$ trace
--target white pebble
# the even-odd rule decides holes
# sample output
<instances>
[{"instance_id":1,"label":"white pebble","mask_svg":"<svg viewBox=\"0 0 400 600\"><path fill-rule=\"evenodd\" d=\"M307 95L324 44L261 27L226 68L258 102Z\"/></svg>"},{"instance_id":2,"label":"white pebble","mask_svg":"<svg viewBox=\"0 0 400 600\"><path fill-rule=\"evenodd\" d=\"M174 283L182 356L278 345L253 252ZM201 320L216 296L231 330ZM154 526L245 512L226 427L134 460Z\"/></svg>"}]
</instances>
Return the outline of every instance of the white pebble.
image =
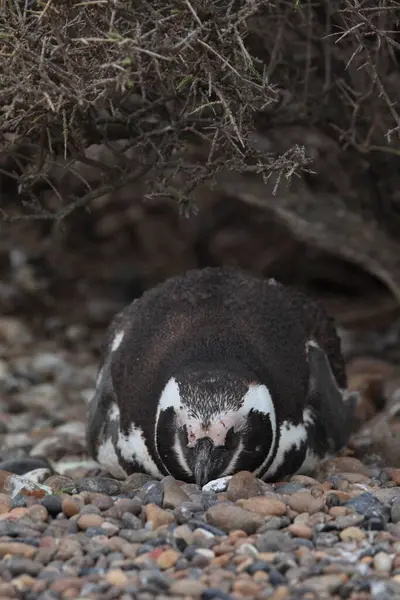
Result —
<instances>
[{"instance_id":1,"label":"white pebble","mask_svg":"<svg viewBox=\"0 0 400 600\"><path fill-rule=\"evenodd\" d=\"M390 555L384 552L378 552L374 557L374 566L377 571L385 572L389 572L391 570L393 561L393 557Z\"/></svg>"},{"instance_id":2,"label":"white pebble","mask_svg":"<svg viewBox=\"0 0 400 600\"><path fill-rule=\"evenodd\" d=\"M218 493L226 491L228 486L229 480L230 480L232 476L228 476L220 478L211 481L206 484L202 487L202 491L209 492L207 491L212 491L216 493Z\"/></svg>"}]
</instances>

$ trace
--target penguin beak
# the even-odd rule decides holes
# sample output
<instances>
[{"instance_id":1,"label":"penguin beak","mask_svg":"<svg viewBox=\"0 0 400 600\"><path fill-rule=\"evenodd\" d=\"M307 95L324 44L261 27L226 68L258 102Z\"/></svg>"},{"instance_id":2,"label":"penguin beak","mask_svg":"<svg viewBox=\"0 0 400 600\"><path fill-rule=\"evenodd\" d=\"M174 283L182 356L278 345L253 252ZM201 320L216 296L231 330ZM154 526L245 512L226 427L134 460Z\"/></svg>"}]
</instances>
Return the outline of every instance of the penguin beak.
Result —
<instances>
[{"instance_id":1,"label":"penguin beak","mask_svg":"<svg viewBox=\"0 0 400 600\"><path fill-rule=\"evenodd\" d=\"M207 437L203 437L198 440L195 445L194 450L195 455L194 468L195 479L196 483L199 487L203 487L207 482L211 480L211 473L213 466L211 456L214 449L214 445L211 439Z\"/></svg>"}]
</instances>

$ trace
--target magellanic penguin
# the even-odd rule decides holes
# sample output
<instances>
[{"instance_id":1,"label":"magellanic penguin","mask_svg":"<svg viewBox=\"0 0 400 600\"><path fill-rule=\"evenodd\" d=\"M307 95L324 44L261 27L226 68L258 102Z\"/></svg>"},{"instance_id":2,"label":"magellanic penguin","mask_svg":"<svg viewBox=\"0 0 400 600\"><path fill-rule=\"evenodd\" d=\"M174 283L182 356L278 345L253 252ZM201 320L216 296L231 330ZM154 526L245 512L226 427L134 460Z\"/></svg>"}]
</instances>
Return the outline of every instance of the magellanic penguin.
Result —
<instances>
[{"instance_id":1,"label":"magellanic penguin","mask_svg":"<svg viewBox=\"0 0 400 600\"><path fill-rule=\"evenodd\" d=\"M144 472L158 479L169 474L180 480L201 485L246 469L265 481L277 480L297 472L308 473L320 460L341 450L347 444L356 397L347 394L344 362L334 324L321 307L300 293L270 279L261 279L235 268L205 268L172 278L147 291L118 314L110 325L105 341L95 394L89 403L87 436L89 453L103 468L117 478L123 478L134 472Z\"/></svg>"}]
</instances>

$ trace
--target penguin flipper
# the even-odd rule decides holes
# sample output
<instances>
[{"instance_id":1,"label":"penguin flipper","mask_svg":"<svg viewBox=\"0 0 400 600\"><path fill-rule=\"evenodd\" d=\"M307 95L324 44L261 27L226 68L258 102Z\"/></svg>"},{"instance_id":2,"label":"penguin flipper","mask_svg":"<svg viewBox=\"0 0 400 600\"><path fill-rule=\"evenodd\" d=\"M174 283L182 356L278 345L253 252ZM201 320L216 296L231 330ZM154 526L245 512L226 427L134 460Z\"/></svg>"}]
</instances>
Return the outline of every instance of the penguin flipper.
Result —
<instances>
[{"instance_id":1,"label":"penguin flipper","mask_svg":"<svg viewBox=\"0 0 400 600\"><path fill-rule=\"evenodd\" d=\"M358 392L350 392L346 389L341 389L338 384L325 351L313 340L308 340L306 348L310 372L310 384L308 401L316 415L318 422L318 427L323 430L319 432L319 439L324 433L329 452L337 452L345 447L354 428L355 420L355 411L359 397Z\"/></svg>"}]
</instances>

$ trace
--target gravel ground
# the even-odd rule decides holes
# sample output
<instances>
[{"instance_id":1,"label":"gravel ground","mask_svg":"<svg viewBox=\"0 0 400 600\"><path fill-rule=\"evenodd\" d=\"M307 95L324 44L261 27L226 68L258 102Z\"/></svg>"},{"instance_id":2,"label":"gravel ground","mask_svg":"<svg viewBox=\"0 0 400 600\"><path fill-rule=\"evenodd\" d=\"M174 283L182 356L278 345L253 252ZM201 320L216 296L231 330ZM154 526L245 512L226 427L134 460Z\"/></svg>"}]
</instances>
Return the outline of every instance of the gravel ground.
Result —
<instances>
[{"instance_id":1,"label":"gravel ground","mask_svg":"<svg viewBox=\"0 0 400 600\"><path fill-rule=\"evenodd\" d=\"M341 598L386 600L400 598L400 470L381 463L361 462L353 456L345 455L322 464L313 477L295 476L288 481L266 484L244 471L230 479L223 490L201 489L166 477L161 483L139 473L122 482L110 478L87 459L85 451L85 409L95 383L98 343L86 329L77 325L66 328L61 340L54 332L39 340L19 319L1 318L0 331L0 598L40 599L44 600L78 598L161 600L199 598L203 600L248 598L277 600Z\"/></svg>"}]
</instances>

